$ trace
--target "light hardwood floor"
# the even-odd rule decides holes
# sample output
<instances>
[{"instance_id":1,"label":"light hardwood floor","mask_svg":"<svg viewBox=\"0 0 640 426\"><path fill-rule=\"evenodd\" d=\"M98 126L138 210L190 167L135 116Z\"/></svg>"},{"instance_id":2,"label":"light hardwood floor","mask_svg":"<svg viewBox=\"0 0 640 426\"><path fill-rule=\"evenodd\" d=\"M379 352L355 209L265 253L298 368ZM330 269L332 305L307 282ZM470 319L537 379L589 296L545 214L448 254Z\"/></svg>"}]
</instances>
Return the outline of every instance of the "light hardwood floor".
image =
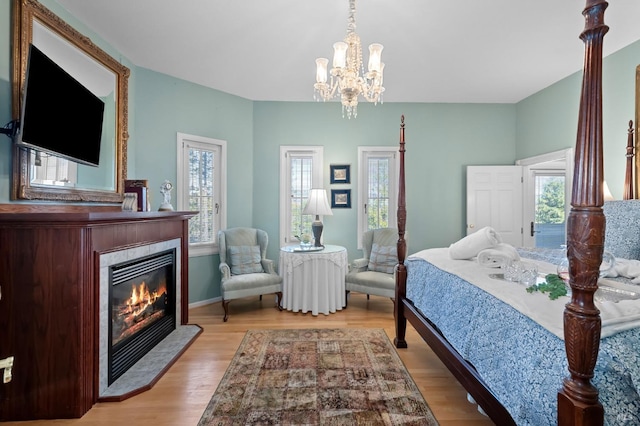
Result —
<instances>
[{"instance_id":1,"label":"light hardwood floor","mask_svg":"<svg viewBox=\"0 0 640 426\"><path fill-rule=\"evenodd\" d=\"M368 300L364 294L351 293L348 308L328 316L295 313L274 309L274 296L265 296L261 302L255 297L230 302L230 315L227 323L222 322L223 310L220 303L190 309L188 322L202 326L203 332L188 349L151 390L121 402L107 403L98 403L80 419L44 421L10 422L5 424L20 426L47 425L59 425L182 426L197 425L199 420L241 341L247 329L318 328L383 328L392 341L395 334L392 300L373 296ZM397 351L440 424L444 426L465 425L492 426L493 422L478 412L475 405L467 402L465 391L412 328L408 325L407 340L409 348Z\"/></svg>"}]
</instances>

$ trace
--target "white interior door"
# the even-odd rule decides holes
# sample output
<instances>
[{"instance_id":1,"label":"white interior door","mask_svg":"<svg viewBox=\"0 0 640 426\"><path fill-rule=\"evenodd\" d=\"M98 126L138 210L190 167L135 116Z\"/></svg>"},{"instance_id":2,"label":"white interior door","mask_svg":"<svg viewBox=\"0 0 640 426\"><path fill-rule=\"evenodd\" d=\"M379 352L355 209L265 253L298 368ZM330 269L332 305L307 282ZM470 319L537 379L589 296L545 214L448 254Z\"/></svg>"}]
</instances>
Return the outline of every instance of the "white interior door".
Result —
<instances>
[{"instance_id":1,"label":"white interior door","mask_svg":"<svg viewBox=\"0 0 640 426\"><path fill-rule=\"evenodd\" d=\"M523 183L522 166L467 166L467 235L486 226L492 226L501 236L504 242L520 248L523 244Z\"/></svg>"}]
</instances>

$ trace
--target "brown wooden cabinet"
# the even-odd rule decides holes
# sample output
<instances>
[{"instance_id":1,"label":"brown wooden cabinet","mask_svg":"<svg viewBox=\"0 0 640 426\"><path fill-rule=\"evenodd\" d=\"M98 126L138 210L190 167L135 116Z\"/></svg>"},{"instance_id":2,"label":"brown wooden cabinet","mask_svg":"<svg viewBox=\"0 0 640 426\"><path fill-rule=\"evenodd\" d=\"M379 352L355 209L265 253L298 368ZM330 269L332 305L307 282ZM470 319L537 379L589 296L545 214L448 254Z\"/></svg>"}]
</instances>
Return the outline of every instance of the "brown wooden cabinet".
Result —
<instances>
[{"instance_id":1,"label":"brown wooden cabinet","mask_svg":"<svg viewBox=\"0 0 640 426\"><path fill-rule=\"evenodd\" d=\"M0 360L14 355L13 377L10 383L0 385L0 421L16 420L68 418L80 418L98 399L98 331L99 254L181 237L181 324L188 323L188 221L196 212L126 212L92 208L52 206L1 205L0 210Z\"/></svg>"}]
</instances>

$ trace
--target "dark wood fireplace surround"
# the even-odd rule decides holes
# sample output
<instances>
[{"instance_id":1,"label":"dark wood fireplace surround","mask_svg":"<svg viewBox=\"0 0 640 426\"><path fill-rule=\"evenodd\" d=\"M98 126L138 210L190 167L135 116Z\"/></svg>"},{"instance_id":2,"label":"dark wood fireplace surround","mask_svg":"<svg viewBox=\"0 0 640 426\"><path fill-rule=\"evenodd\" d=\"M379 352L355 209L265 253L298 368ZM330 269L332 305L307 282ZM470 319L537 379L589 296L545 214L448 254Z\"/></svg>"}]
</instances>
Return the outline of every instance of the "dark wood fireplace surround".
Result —
<instances>
[{"instance_id":1,"label":"dark wood fireplace surround","mask_svg":"<svg viewBox=\"0 0 640 426\"><path fill-rule=\"evenodd\" d=\"M15 356L12 382L0 386L0 421L37 419L78 418L87 412L98 399L98 382L99 258L101 254L181 237L181 324L188 324L188 221L196 212L124 212L113 207L5 204L0 206L0 359Z\"/></svg>"}]
</instances>

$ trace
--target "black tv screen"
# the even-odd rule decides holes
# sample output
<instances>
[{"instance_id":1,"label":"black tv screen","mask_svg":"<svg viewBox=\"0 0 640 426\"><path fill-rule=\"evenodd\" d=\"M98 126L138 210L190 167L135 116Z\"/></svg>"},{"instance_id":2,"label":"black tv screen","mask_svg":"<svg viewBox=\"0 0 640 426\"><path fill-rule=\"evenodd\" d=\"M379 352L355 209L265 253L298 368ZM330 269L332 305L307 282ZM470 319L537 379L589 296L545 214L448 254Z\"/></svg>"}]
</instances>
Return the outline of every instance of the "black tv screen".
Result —
<instances>
[{"instance_id":1,"label":"black tv screen","mask_svg":"<svg viewBox=\"0 0 640 426\"><path fill-rule=\"evenodd\" d=\"M28 64L25 80L19 138L15 139L17 144L56 155L80 163L95 166L99 166L100 149L104 108L104 102L33 45L30 45Z\"/></svg>"}]
</instances>

